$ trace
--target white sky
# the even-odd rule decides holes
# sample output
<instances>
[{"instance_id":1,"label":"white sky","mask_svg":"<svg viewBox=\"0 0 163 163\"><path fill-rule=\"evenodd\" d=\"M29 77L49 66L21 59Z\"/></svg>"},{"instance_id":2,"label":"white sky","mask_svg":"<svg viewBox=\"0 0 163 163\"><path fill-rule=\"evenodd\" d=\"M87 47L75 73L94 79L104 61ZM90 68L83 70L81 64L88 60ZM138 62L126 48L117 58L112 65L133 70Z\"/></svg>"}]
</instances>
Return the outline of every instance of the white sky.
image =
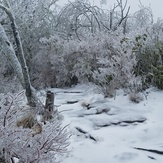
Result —
<instances>
[{"instance_id":1,"label":"white sky","mask_svg":"<svg viewBox=\"0 0 163 163\"><path fill-rule=\"evenodd\" d=\"M163 0L141 0L142 4L146 6L150 6L152 8L153 14L155 18L155 19L159 17L162 18L163 18L163 7L162 9L163 5ZM136 10L135 9L138 5L136 4L139 4L139 0L130 0L128 1L132 8L132 10Z\"/></svg>"},{"instance_id":2,"label":"white sky","mask_svg":"<svg viewBox=\"0 0 163 163\"><path fill-rule=\"evenodd\" d=\"M163 0L141 0L141 3L145 6L150 6L152 9L154 17L155 20L160 17L161 18L163 18ZM139 8L139 0L128 0L128 5L131 6L131 10L130 11L131 13L137 11ZM106 0L107 2L107 8L109 9L113 6L116 1L117 0ZM96 5L100 5L100 1L102 0L89 0L90 2L95 4ZM58 3L61 4L65 4L68 0L59 0ZM69 0L72 1L74 0ZM125 3L125 0L124 1Z\"/></svg>"}]
</instances>

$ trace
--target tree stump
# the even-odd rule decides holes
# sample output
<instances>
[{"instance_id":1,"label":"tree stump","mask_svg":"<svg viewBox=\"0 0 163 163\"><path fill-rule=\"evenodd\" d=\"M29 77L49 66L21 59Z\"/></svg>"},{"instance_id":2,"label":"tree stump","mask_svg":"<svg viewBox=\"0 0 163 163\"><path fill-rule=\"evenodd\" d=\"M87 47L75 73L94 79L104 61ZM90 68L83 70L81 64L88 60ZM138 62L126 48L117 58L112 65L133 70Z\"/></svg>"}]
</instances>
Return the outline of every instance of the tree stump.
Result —
<instances>
[{"instance_id":1,"label":"tree stump","mask_svg":"<svg viewBox=\"0 0 163 163\"><path fill-rule=\"evenodd\" d=\"M46 99L45 108L44 107L45 111L45 119L48 120L53 118L54 108L54 93L50 91L47 91Z\"/></svg>"}]
</instances>

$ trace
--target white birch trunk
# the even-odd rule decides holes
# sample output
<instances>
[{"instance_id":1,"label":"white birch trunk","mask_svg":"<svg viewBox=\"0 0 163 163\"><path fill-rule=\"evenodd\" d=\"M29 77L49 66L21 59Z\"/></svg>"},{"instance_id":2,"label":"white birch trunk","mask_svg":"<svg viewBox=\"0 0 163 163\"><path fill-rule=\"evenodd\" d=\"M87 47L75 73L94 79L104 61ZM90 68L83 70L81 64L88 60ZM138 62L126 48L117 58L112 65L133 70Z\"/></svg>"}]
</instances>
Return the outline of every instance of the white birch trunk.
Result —
<instances>
[{"instance_id":1,"label":"white birch trunk","mask_svg":"<svg viewBox=\"0 0 163 163\"><path fill-rule=\"evenodd\" d=\"M12 45L9 40L7 36L6 35L5 31L1 24L0 25L0 42L2 46L2 50L4 53L6 57L10 63L17 75L17 76L21 83L24 88L24 79L23 75L22 68L19 61L18 60L18 59L15 54L15 52Z\"/></svg>"},{"instance_id":2,"label":"white birch trunk","mask_svg":"<svg viewBox=\"0 0 163 163\"><path fill-rule=\"evenodd\" d=\"M11 23L11 26L15 41L17 48L17 57L21 66L23 78L24 78L24 82L22 84L23 88L26 90L26 94L28 102L29 105L32 106L36 106L36 101L34 93L34 89L31 85L30 79L27 66L26 63L25 57L24 56L24 52L22 46L21 40L19 34L19 33L15 20L15 18L11 10L10 11L10 6L7 0L4 0L4 2L6 6L4 6L0 4L0 8L5 11L9 18ZM15 56L16 58L16 55Z\"/></svg>"}]
</instances>

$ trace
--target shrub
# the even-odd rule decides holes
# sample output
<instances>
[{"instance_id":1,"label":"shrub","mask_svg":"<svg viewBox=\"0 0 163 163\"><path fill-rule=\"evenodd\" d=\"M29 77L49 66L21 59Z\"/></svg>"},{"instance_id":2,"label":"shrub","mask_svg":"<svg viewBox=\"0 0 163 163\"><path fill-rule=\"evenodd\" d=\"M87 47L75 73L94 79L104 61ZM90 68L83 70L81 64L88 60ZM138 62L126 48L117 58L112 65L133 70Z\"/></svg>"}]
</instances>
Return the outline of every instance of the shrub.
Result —
<instances>
[{"instance_id":1,"label":"shrub","mask_svg":"<svg viewBox=\"0 0 163 163\"><path fill-rule=\"evenodd\" d=\"M23 103L24 99L24 94L22 91L21 93L14 95L9 94L5 95L1 95L0 100L0 108L1 106L0 113L0 150L1 158L5 158L6 161L12 161L14 163L14 158L18 159L20 163L22 162L26 162L30 163L35 162L57 162L57 158L59 155L63 155L67 153L67 147L69 144L68 139L69 135L65 127L62 127L61 123L57 120L55 120L52 122L47 123L43 128L42 133L37 135L33 137L31 133L31 129L18 128L15 123L17 118L21 115L25 107Z\"/></svg>"},{"instance_id":2,"label":"shrub","mask_svg":"<svg viewBox=\"0 0 163 163\"><path fill-rule=\"evenodd\" d=\"M161 89L162 91L163 87L163 66L161 65L156 67L152 66L152 71L153 72L149 73L148 77L151 81L153 84L154 85L159 89Z\"/></svg>"},{"instance_id":3,"label":"shrub","mask_svg":"<svg viewBox=\"0 0 163 163\"><path fill-rule=\"evenodd\" d=\"M137 92L133 91L135 92L130 92L129 97L130 101L131 101L135 103L141 103L139 102L143 101L143 96L138 92Z\"/></svg>"}]
</instances>

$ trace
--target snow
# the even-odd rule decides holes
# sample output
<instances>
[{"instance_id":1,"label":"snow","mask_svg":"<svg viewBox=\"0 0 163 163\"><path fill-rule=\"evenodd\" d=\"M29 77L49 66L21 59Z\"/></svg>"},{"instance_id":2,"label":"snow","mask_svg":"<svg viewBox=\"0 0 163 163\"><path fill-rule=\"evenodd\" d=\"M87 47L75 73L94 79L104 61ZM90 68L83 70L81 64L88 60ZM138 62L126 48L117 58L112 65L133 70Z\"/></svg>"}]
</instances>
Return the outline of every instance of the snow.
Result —
<instances>
[{"instance_id":1,"label":"snow","mask_svg":"<svg viewBox=\"0 0 163 163\"><path fill-rule=\"evenodd\" d=\"M51 91L55 92L55 104L58 110L63 117L63 125L69 124L68 128L72 136L70 138L71 145L69 147L69 155L64 159L63 163L121 163L133 163L144 162L148 163L159 162L163 162L163 156L155 153L136 149L134 148L141 148L158 150L163 151L163 101L162 99L163 91L160 91L155 88L150 88L143 93L144 100L138 104L131 102L128 96L121 90L117 91L115 98L104 98L92 84L83 85L80 84L72 88L66 89L52 89ZM89 109L85 106L89 104Z\"/></svg>"}]
</instances>

